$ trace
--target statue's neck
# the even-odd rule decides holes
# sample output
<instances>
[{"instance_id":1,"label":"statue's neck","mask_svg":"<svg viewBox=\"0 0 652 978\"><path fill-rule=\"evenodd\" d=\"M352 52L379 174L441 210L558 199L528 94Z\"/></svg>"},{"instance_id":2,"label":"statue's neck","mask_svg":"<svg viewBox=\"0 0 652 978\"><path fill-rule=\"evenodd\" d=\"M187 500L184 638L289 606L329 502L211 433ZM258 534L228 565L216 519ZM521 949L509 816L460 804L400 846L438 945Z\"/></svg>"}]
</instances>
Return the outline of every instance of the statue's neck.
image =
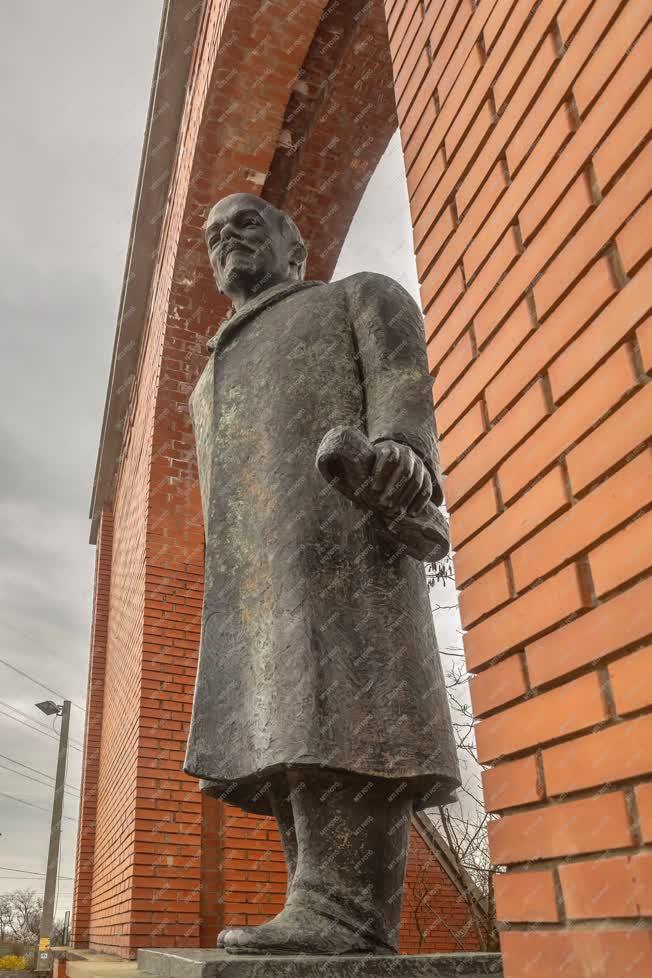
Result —
<instances>
[{"instance_id":1,"label":"statue's neck","mask_svg":"<svg viewBox=\"0 0 652 978\"><path fill-rule=\"evenodd\" d=\"M232 302L234 312L238 312L244 307L254 300L259 298L272 289L282 285L289 285L298 280L292 277L271 276L261 281L258 281L252 285L248 283L241 288L230 291L229 296Z\"/></svg>"}]
</instances>

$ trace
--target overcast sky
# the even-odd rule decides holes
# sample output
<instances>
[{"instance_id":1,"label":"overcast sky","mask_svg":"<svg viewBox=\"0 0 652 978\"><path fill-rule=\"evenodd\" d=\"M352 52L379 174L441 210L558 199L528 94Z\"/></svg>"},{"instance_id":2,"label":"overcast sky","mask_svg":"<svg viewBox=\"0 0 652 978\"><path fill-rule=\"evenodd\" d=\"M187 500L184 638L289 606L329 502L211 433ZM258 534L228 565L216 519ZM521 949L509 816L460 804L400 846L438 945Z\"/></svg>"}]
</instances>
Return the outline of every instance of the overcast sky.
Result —
<instances>
[{"instance_id":1,"label":"overcast sky","mask_svg":"<svg viewBox=\"0 0 652 978\"><path fill-rule=\"evenodd\" d=\"M161 0L66 0L65 4L38 0L0 3L0 33L2 37L0 129L4 140L0 161L0 298L2 330L0 440L2 455L0 496L0 893L30 884L41 893L42 887L43 875L47 853L51 783L56 761L56 725L33 708L36 701L48 698L72 700L71 737L57 915L70 908L81 761L93 577L94 551L88 543L88 510L159 25ZM335 273L338 278L364 268L394 275L417 297L406 193L398 140L394 139L362 202ZM458 644L454 615L439 620L438 633L442 647ZM40 682L43 688L12 670L7 663Z\"/></svg>"},{"instance_id":2,"label":"overcast sky","mask_svg":"<svg viewBox=\"0 0 652 978\"><path fill-rule=\"evenodd\" d=\"M0 71L2 152L0 156L0 297L2 330L0 440L2 456L0 538L0 658L83 706L86 689L94 552L89 545L88 508L159 26L161 0L22 0L0 3ZM0 893L28 883L29 875L12 878L6 867L43 872L46 861L52 789L2 769L1 791L46 809L42 811L0 795ZM0 763L46 783L47 779L5 759L12 758L40 772L54 774L57 741L1 714L21 712L52 733L52 722L33 708L35 702L53 695L0 664ZM61 876L73 877L78 794L71 790L66 796L63 842ZM73 707L68 784L79 786L84 713ZM61 879L58 913L70 907L71 880ZM41 891L44 878L33 876L34 888Z\"/></svg>"}]
</instances>

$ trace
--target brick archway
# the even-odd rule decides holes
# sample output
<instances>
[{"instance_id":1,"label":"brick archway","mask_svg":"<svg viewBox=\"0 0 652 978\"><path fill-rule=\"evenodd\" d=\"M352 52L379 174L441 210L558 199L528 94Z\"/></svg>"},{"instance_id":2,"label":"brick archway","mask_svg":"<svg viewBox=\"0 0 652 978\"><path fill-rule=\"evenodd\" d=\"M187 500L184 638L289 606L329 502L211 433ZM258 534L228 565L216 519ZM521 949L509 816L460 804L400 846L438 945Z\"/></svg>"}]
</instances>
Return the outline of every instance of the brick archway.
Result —
<instances>
[{"instance_id":1,"label":"brick archway","mask_svg":"<svg viewBox=\"0 0 652 978\"><path fill-rule=\"evenodd\" d=\"M207 270L201 228L210 203L237 189L261 194L296 215L309 247L309 276L329 279L366 184L397 125L390 52L382 3L261 3L256 0L204 3L189 26L184 3L168 2L165 12L93 498L93 536L97 544L97 574L89 688L89 712L73 923L73 942L130 955L141 945L212 944L222 922L257 921L281 909L284 868L275 826L198 796L195 782L181 773L196 663L203 578L203 530L187 398L207 358L205 343L226 311ZM451 908L460 902L457 884L440 869L431 869ZM454 911L463 947L477 946L463 909ZM173 107L171 98L186 78L188 96ZM258 848L268 857L265 865L256 858ZM369 98L368 78L374 78L373 99ZM432 948L442 936L433 927Z\"/></svg>"},{"instance_id":2,"label":"brick archway","mask_svg":"<svg viewBox=\"0 0 652 978\"><path fill-rule=\"evenodd\" d=\"M650 911L643 894L652 841L650 775L649 541L650 287L648 92L651 35L644 3L581 0L391 0L342 5L333 0L210 0L192 10L171 0L166 5L92 506L98 561L74 922L76 939L129 954L149 937L172 906L176 919L153 943L191 944L214 933L218 914L199 900L224 884L212 841L224 835L221 810L197 797L179 772L192 689L202 583L203 541L186 399L205 358L204 343L222 312L205 270L199 231L208 203L233 189L262 193L297 214L313 251L311 275L328 277L370 174L398 119L405 158L416 251L456 559L480 755L493 766L484 779L487 807L503 816L491 829L492 859L511 868L497 880L498 915L511 926L502 938L506 975L626 974L631 961L652 970L651 932L627 922Z\"/></svg>"}]
</instances>

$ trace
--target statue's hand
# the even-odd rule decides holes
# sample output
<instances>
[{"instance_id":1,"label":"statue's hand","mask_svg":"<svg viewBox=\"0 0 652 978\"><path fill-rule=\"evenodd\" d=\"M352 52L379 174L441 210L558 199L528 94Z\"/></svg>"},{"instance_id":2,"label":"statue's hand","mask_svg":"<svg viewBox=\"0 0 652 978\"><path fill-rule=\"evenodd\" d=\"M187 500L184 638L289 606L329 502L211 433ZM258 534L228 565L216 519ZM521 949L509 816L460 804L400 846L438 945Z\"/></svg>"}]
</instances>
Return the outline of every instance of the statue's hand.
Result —
<instances>
[{"instance_id":1,"label":"statue's hand","mask_svg":"<svg viewBox=\"0 0 652 978\"><path fill-rule=\"evenodd\" d=\"M432 495L432 482L429 472L422 461L409 446L390 440L379 442L374 446L376 457L371 477L372 490L378 495L378 503L388 514L395 515L406 512L411 516L416 516L424 509Z\"/></svg>"}]
</instances>

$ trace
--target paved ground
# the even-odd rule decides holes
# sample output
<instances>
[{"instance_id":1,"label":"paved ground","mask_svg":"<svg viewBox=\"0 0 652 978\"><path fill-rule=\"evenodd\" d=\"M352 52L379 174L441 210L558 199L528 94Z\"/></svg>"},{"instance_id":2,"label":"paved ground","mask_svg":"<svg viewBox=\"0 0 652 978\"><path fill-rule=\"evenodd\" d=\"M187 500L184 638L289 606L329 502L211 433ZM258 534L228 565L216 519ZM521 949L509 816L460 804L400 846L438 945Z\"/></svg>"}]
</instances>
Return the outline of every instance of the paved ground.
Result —
<instances>
[{"instance_id":1,"label":"paved ground","mask_svg":"<svg viewBox=\"0 0 652 978\"><path fill-rule=\"evenodd\" d=\"M68 960L66 964L66 971L68 978L140 978L143 972L138 972L137 962L118 959L103 958L99 957L82 961Z\"/></svg>"}]
</instances>

